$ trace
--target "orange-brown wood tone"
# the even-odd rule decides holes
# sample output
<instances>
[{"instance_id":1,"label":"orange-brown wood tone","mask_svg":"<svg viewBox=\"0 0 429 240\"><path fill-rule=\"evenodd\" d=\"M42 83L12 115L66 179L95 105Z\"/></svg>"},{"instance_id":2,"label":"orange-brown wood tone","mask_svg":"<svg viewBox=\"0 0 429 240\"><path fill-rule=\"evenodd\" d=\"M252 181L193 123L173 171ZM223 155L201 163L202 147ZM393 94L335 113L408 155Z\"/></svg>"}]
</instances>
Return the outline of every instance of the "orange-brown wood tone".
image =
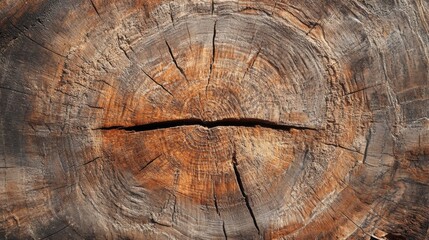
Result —
<instances>
[{"instance_id":1,"label":"orange-brown wood tone","mask_svg":"<svg viewBox=\"0 0 429 240\"><path fill-rule=\"evenodd\" d=\"M429 232L429 65L429 2L422 0L311 1L161 0L73 0L69 1L39 0L35 1L3 0L0 4L0 239L427 239Z\"/></svg>"}]
</instances>

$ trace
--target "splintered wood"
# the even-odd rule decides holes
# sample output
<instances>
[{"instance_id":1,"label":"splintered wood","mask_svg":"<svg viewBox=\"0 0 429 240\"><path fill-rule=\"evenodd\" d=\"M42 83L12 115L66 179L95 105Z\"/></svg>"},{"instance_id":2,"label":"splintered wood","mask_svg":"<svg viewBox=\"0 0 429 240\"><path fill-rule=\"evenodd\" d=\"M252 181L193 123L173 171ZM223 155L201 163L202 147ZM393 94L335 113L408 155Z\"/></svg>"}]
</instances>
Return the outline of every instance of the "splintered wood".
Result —
<instances>
[{"instance_id":1,"label":"splintered wood","mask_svg":"<svg viewBox=\"0 0 429 240\"><path fill-rule=\"evenodd\" d=\"M429 223L429 2L421 0L386 1L382 0L276 1L177 0L119 1L113 0L33 1L0 1L0 239L333 239L427 239Z\"/></svg>"}]
</instances>

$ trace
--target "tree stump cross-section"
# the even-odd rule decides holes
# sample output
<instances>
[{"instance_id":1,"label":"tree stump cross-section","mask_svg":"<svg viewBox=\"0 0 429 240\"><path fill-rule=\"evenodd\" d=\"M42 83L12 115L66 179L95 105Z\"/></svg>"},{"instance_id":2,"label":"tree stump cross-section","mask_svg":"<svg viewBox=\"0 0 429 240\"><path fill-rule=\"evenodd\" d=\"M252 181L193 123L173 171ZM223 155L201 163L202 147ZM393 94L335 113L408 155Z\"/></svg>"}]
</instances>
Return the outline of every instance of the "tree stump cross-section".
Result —
<instances>
[{"instance_id":1,"label":"tree stump cross-section","mask_svg":"<svg viewBox=\"0 0 429 240\"><path fill-rule=\"evenodd\" d=\"M429 235L429 47L429 2L423 0L279 1L175 0L118 1L114 0L5 0L0 3L0 239L427 239Z\"/></svg>"}]
</instances>

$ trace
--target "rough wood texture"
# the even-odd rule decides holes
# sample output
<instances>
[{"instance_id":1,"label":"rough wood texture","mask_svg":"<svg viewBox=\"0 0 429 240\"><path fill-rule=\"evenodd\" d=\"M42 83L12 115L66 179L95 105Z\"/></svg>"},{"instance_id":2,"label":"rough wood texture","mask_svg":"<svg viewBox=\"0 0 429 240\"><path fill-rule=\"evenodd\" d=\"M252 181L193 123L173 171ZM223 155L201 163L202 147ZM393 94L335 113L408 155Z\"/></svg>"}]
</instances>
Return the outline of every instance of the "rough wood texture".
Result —
<instances>
[{"instance_id":1,"label":"rough wood texture","mask_svg":"<svg viewBox=\"0 0 429 240\"><path fill-rule=\"evenodd\" d=\"M429 214L429 3L425 0L278 1L188 0L171 1L47 0L24 1L2 0L0 6L0 239L91 239L428 239Z\"/></svg>"}]
</instances>

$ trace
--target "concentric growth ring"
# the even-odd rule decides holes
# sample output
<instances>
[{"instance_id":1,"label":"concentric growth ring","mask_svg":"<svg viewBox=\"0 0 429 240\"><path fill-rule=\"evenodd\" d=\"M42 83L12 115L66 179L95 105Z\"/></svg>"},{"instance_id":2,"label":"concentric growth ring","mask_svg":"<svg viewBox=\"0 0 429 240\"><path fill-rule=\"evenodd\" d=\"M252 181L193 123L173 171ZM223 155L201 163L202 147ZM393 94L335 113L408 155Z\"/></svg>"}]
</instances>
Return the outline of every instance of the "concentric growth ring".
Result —
<instances>
[{"instance_id":1,"label":"concentric growth ring","mask_svg":"<svg viewBox=\"0 0 429 240\"><path fill-rule=\"evenodd\" d=\"M306 1L112 1L78 0L65 3L46 1L3 3L1 48L2 56L0 127L2 131L4 164L0 168L3 177L0 233L9 238L50 238L215 239L278 239L420 237L427 235L427 208L428 180L427 176L429 144L427 116L422 104L428 100L427 82L427 64L418 65L418 56L427 56L425 24L411 21L413 29L394 29L405 18L423 18L425 5L397 4L328 1L316 4ZM393 15L381 14L379 9L388 9ZM410 217L414 218L412 226L403 222Z\"/></svg>"}]
</instances>

